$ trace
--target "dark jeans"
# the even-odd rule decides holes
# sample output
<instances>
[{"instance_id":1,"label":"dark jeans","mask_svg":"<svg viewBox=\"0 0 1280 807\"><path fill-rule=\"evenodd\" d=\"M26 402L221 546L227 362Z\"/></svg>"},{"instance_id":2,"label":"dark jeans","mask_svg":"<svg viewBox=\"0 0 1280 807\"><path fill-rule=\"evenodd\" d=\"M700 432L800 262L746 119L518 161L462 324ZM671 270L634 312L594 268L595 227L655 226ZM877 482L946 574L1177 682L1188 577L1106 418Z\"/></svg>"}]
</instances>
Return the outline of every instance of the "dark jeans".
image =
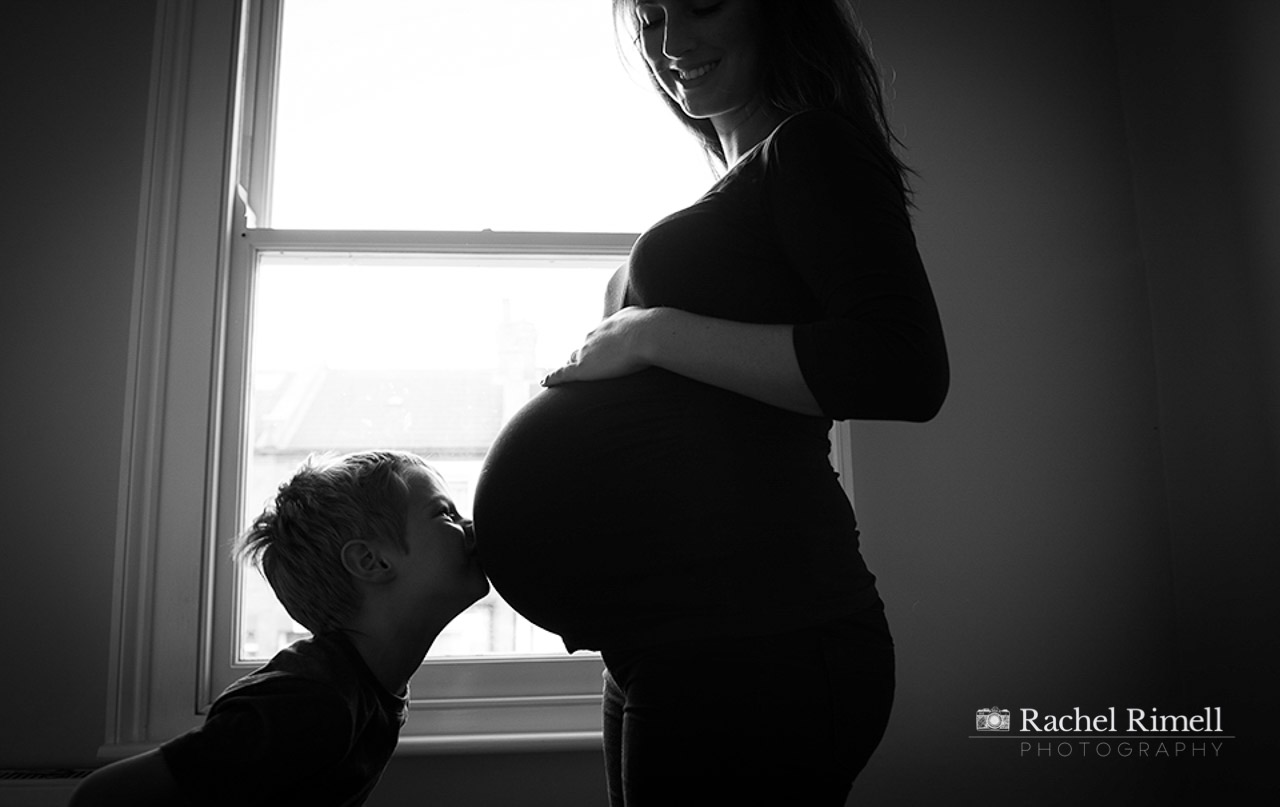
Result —
<instances>
[{"instance_id":1,"label":"dark jeans","mask_svg":"<svg viewBox=\"0 0 1280 807\"><path fill-rule=\"evenodd\" d=\"M747 639L676 643L642 651L605 653L604 748L611 807L647 807L651 805L844 805L853 782L879 743L891 709L894 685L894 653L882 612L878 612L786 634Z\"/></svg>"}]
</instances>

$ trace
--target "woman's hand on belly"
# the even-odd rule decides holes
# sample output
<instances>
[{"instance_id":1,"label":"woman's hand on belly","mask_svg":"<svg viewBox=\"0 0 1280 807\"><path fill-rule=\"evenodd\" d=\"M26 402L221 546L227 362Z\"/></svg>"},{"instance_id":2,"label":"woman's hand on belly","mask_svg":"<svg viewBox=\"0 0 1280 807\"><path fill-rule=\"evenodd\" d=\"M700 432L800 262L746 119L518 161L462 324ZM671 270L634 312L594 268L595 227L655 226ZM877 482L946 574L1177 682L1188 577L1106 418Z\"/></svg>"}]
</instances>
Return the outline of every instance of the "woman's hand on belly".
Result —
<instances>
[{"instance_id":1,"label":"woman's hand on belly","mask_svg":"<svg viewBox=\"0 0 1280 807\"><path fill-rule=\"evenodd\" d=\"M567 364L543 378L543 385L553 386L574 381L599 380L626 375L653 366L793 412L821 416L822 411L802 375L794 349L791 325L742 323L695 314L670 307L641 308L629 307L618 311L593 330Z\"/></svg>"},{"instance_id":2,"label":"woman's hand on belly","mask_svg":"<svg viewBox=\"0 0 1280 807\"><path fill-rule=\"evenodd\" d=\"M554 386L570 382L608 379L633 374L654 364L647 350L646 334L652 330L649 326L659 309L647 309L636 307L625 307L607 318L588 334L583 343L571 356L566 364L547 375L542 381L544 386Z\"/></svg>"}]
</instances>

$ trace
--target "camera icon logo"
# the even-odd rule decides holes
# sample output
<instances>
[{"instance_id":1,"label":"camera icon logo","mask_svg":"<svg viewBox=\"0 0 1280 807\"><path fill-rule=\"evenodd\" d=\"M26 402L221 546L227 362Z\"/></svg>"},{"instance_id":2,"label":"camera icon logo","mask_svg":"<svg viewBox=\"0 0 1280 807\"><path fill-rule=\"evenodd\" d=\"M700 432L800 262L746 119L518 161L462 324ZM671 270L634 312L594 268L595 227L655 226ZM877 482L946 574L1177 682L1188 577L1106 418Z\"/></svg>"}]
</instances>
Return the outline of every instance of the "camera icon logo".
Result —
<instances>
[{"instance_id":1,"label":"camera icon logo","mask_svg":"<svg viewBox=\"0 0 1280 807\"><path fill-rule=\"evenodd\" d=\"M999 707L979 708L976 713L976 730L981 731L1010 731L1010 711Z\"/></svg>"}]
</instances>

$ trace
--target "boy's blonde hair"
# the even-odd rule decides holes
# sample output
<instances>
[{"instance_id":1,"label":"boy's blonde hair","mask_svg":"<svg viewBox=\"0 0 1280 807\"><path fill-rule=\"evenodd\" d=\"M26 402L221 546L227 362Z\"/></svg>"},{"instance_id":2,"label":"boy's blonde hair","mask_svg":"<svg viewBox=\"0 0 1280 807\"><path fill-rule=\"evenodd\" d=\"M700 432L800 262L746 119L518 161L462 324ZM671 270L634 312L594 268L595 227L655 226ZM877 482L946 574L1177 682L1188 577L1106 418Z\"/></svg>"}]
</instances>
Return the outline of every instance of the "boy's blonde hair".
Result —
<instances>
[{"instance_id":1,"label":"boy's blonde hair","mask_svg":"<svg viewBox=\"0 0 1280 807\"><path fill-rule=\"evenodd\" d=\"M340 456L312 455L278 491L274 501L236 542L236 557L249 560L260 569L291 617L314 633L340 628L361 606L359 591L341 561L342 546L357 539L391 543L405 550L409 488L406 476L411 469L430 467L417 455L393 451L369 451Z\"/></svg>"}]
</instances>

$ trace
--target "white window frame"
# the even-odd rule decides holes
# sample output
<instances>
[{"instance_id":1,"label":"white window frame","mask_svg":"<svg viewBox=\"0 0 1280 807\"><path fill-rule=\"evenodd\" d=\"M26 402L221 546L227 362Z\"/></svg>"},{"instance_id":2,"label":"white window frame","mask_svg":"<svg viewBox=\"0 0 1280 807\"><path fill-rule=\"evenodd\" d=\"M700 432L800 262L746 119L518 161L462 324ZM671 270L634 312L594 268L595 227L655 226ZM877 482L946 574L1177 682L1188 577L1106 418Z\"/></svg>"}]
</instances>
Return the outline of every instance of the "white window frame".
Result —
<instances>
[{"instance_id":1,"label":"white window frame","mask_svg":"<svg viewBox=\"0 0 1280 807\"><path fill-rule=\"evenodd\" d=\"M233 663L234 579L228 573L227 542L235 529L243 454L244 378L253 263L257 252L285 250L356 253L373 251L574 257L627 254L635 234L476 233L284 231L255 226L253 209L266 210L270 189L268 165L244 156L269 152L272 98L252 94L262 72L274 72L280 0L243 0L239 3L168 0L158 4L135 276L119 497L106 739L100 755L113 759L152 747L196 725L225 683L257 665ZM599 748L601 662L596 655L432 660L415 680L411 713L400 743L401 752ZM848 425L840 423L833 433L833 462L848 490L851 478Z\"/></svg>"}]
</instances>

